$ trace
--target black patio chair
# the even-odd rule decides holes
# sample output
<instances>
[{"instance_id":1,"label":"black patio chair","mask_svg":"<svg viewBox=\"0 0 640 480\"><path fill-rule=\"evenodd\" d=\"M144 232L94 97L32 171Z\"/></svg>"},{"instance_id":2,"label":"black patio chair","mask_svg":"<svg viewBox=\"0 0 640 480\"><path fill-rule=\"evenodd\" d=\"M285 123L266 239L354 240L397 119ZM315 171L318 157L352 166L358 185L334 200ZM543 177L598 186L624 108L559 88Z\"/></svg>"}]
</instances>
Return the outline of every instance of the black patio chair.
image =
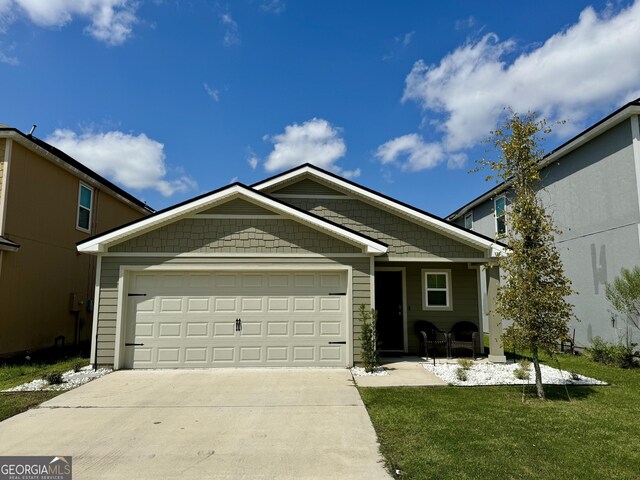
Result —
<instances>
[{"instance_id":1,"label":"black patio chair","mask_svg":"<svg viewBox=\"0 0 640 480\"><path fill-rule=\"evenodd\" d=\"M449 356L448 343L448 338L446 333L438 329L435 325L428 321L420 320L415 323L414 329L418 337L420 348L420 355L427 357L429 356L429 350L431 349L433 358L435 358L436 352L436 348L443 347L446 355Z\"/></svg>"},{"instance_id":2,"label":"black patio chair","mask_svg":"<svg viewBox=\"0 0 640 480\"><path fill-rule=\"evenodd\" d=\"M460 321L453 325L448 335L449 339L449 354L451 357L453 350L467 350L471 352L471 356L475 356L477 351L477 342L479 337L477 325L469 321Z\"/></svg>"}]
</instances>

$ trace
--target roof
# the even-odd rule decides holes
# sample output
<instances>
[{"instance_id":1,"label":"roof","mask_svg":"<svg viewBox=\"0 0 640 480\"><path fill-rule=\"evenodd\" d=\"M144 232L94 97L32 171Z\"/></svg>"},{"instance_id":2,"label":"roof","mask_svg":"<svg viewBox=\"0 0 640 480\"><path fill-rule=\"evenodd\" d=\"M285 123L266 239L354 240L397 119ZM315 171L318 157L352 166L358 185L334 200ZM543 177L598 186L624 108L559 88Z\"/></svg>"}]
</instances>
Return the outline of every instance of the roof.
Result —
<instances>
[{"instance_id":1,"label":"roof","mask_svg":"<svg viewBox=\"0 0 640 480\"><path fill-rule=\"evenodd\" d=\"M479 247L492 250L492 256L498 252L503 252L509 248L506 244L458 225L452 222L368 188L329 172L311 164L307 163L276 175L252 185L254 189L261 191L292 180L305 175L310 175L342 188L359 196L384 205L393 211L438 231L459 241Z\"/></svg>"},{"instance_id":2,"label":"roof","mask_svg":"<svg viewBox=\"0 0 640 480\"><path fill-rule=\"evenodd\" d=\"M106 251L109 246L160 227L188 214L208 209L213 205L226 202L234 198L244 198L267 207L299 222L332 235L349 243L356 244L362 247L366 253L375 254L383 254L387 252L388 246L384 243L318 216L282 202L241 183L237 182L232 184L183 202L127 224L81 241L77 245L78 251L88 253L97 253Z\"/></svg>"},{"instance_id":3,"label":"roof","mask_svg":"<svg viewBox=\"0 0 640 480\"><path fill-rule=\"evenodd\" d=\"M4 250L5 251L15 251L19 250L20 246L20 245L6 238L7 237L0 236L0 251Z\"/></svg>"},{"instance_id":4,"label":"roof","mask_svg":"<svg viewBox=\"0 0 640 480\"><path fill-rule=\"evenodd\" d=\"M30 143L44 150L72 168L84 174L113 192L127 201L148 212L155 211L145 203L111 182L64 152L36 137L26 134L15 128L0 125L0 132L10 132L17 136L22 142Z\"/></svg>"},{"instance_id":5,"label":"roof","mask_svg":"<svg viewBox=\"0 0 640 480\"><path fill-rule=\"evenodd\" d=\"M640 98L633 100L591 126L553 150L543 157L540 161L539 168L541 169L565 155L578 148L599 135L634 115L640 114ZM510 182L501 182L491 189L480 195L446 217L447 220L454 220L465 214L470 210L489 199L509 186Z\"/></svg>"}]
</instances>

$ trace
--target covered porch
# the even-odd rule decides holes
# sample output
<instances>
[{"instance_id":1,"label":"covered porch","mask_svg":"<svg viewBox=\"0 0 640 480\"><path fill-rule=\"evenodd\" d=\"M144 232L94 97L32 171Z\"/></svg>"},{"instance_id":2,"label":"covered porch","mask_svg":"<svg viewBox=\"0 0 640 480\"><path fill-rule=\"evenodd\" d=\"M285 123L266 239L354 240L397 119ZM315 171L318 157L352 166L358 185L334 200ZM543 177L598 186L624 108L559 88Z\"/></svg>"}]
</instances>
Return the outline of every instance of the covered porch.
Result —
<instances>
[{"instance_id":1,"label":"covered porch","mask_svg":"<svg viewBox=\"0 0 640 480\"><path fill-rule=\"evenodd\" d=\"M502 319L495 314L495 298L499 282L499 268L485 259L475 261L453 262L405 261L380 261L376 259L374 276L373 301L377 315L377 329L379 341L379 349L382 355L425 355L423 338L415 328L423 329L426 322L442 332L441 340L446 339L447 343L441 342L435 353L440 356L485 356L483 334L489 334L488 360L497 363L506 361L500 336L502 332ZM466 342L456 342L456 331L459 339L472 330L476 331L472 350L463 347Z\"/></svg>"}]
</instances>

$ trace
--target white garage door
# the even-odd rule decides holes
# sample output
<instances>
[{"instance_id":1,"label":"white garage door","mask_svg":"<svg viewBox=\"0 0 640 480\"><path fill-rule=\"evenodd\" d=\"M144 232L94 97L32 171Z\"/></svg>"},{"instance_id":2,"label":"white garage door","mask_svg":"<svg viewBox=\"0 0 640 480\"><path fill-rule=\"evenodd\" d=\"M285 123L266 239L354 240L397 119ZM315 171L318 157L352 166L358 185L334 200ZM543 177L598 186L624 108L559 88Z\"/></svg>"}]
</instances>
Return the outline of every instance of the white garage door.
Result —
<instances>
[{"instance_id":1,"label":"white garage door","mask_svg":"<svg viewBox=\"0 0 640 480\"><path fill-rule=\"evenodd\" d=\"M238 366L346 366L347 281L345 272L304 272L272 272L140 273L132 274L129 283L124 353L126 368L156 368Z\"/></svg>"}]
</instances>

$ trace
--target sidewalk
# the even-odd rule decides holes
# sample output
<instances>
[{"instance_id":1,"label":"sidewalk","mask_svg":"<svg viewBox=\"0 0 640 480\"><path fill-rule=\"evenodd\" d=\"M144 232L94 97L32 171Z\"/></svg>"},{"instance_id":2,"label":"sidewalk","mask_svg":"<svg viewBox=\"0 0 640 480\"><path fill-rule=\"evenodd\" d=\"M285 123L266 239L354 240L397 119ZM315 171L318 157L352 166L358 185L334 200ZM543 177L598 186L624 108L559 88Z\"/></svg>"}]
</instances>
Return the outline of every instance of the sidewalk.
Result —
<instances>
[{"instance_id":1,"label":"sidewalk","mask_svg":"<svg viewBox=\"0 0 640 480\"><path fill-rule=\"evenodd\" d=\"M381 359L381 364L389 374L385 376L353 376L356 385L362 387L387 387L410 386L443 386L448 384L441 379L426 370L422 365L426 361L422 358L409 356L398 358L387 358Z\"/></svg>"}]
</instances>

